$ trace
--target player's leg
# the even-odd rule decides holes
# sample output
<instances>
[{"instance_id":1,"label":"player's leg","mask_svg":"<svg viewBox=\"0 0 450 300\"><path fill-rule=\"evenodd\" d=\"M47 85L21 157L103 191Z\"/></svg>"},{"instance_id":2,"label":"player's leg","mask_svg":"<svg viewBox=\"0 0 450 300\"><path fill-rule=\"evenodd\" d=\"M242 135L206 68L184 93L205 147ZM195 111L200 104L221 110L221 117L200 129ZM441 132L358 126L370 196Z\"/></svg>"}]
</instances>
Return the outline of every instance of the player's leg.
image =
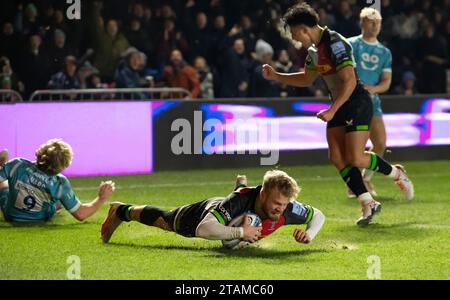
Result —
<instances>
[{"instance_id":1,"label":"player's leg","mask_svg":"<svg viewBox=\"0 0 450 300\"><path fill-rule=\"evenodd\" d=\"M333 128L329 128L327 131L327 139L329 147L329 159L338 170L340 172L341 176L348 187L358 198L362 195L366 194L367 190L363 182L361 173L359 169L352 166L347 159L346 154L346 131L344 127L337 127Z\"/></svg>"},{"instance_id":2,"label":"player's leg","mask_svg":"<svg viewBox=\"0 0 450 300\"><path fill-rule=\"evenodd\" d=\"M398 185L405 196L407 200L412 200L414 196L414 186L407 176L403 167L399 165L392 165L373 152L364 152L365 144L362 147L361 145L366 138L367 133L358 134L358 132L365 130L369 130L369 126L373 118L373 105L370 99L361 96L360 101L356 102L356 105L349 105L349 111L347 117L353 121L352 126L347 126L347 132L352 133L348 135L349 140L347 144L347 157L354 167L362 168L377 172L393 178L394 182Z\"/></svg>"},{"instance_id":3,"label":"player's leg","mask_svg":"<svg viewBox=\"0 0 450 300\"><path fill-rule=\"evenodd\" d=\"M345 161L345 127L335 127L327 129L327 140L329 148L329 159L330 161L340 173L347 165ZM356 198L355 194L350 187L347 186L347 196L350 198Z\"/></svg>"},{"instance_id":4,"label":"player's leg","mask_svg":"<svg viewBox=\"0 0 450 300\"><path fill-rule=\"evenodd\" d=\"M414 186L406 174L406 172L401 165L392 165L380 157L376 153L370 152L364 152L364 147L361 148L364 138L360 137L358 132L353 132L348 134L347 148L347 156L346 158L352 166L359 168L363 168L383 174L393 179L394 181L399 187L407 200L412 200L414 197Z\"/></svg>"},{"instance_id":5,"label":"player's leg","mask_svg":"<svg viewBox=\"0 0 450 300\"><path fill-rule=\"evenodd\" d=\"M369 159L365 153L365 146L369 138L369 131L358 131L348 132L345 137L345 158L349 165L341 174L344 179L350 183L350 182L354 181L354 192L357 196L362 208L362 217L357 222L358 225L368 225L375 214L379 213L381 210L381 204L375 201L372 196L368 191L364 183L360 169L361 168L369 163Z\"/></svg>"},{"instance_id":6,"label":"player's leg","mask_svg":"<svg viewBox=\"0 0 450 300\"><path fill-rule=\"evenodd\" d=\"M387 138L385 124L381 115L375 115L373 118L370 130L370 139L373 145L372 149L369 151L376 153L379 157L383 158L384 154L386 150L386 142ZM371 182L373 176L375 172L371 170L366 169L364 173L364 179L365 183L372 195L376 197L376 193L372 183Z\"/></svg>"},{"instance_id":7,"label":"player's leg","mask_svg":"<svg viewBox=\"0 0 450 300\"><path fill-rule=\"evenodd\" d=\"M108 214L103 223L101 229L102 239L104 243L108 243L113 233L122 222L128 222L135 221L146 225L160 228L169 231L173 231L172 225L174 216L174 211L167 212L157 207L151 206L134 206L122 203L116 202L111 204Z\"/></svg>"},{"instance_id":8,"label":"player's leg","mask_svg":"<svg viewBox=\"0 0 450 300\"><path fill-rule=\"evenodd\" d=\"M241 188L247 187L248 181L246 175L237 175L235 185L235 191Z\"/></svg>"}]
</instances>

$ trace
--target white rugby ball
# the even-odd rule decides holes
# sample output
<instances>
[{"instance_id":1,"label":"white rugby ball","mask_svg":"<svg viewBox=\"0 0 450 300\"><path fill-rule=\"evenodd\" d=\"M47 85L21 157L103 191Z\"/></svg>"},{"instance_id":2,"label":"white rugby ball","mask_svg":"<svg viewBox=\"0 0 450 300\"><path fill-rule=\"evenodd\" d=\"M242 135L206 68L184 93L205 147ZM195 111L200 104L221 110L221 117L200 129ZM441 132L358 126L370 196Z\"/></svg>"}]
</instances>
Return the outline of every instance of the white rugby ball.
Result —
<instances>
[{"instance_id":1,"label":"white rugby ball","mask_svg":"<svg viewBox=\"0 0 450 300\"><path fill-rule=\"evenodd\" d=\"M244 221L244 216L247 215L247 222L252 226L256 227L261 226L261 220L259 216L255 214L249 213L245 214L243 214L239 216L232 219L228 226L235 227L241 227ZM240 239L226 240L222 240L222 243L225 248L230 249L238 249L246 246L250 244L249 242L242 240L244 239L238 238Z\"/></svg>"}]
</instances>

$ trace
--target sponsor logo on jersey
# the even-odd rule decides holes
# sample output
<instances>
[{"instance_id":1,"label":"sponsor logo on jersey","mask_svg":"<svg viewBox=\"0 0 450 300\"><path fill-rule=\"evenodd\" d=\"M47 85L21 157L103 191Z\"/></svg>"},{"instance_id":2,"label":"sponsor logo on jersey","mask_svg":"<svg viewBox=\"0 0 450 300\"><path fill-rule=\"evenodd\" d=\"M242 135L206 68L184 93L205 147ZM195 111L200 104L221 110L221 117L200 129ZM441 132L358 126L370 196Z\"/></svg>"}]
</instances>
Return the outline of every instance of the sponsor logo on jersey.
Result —
<instances>
[{"instance_id":1,"label":"sponsor logo on jersey","mask_svg":"<svg viewBox=\"0 0 450 300\"><path fill-rule=\"evenodd\" d=\"M347 52L345 46L343 42L340 41L332 44L331 43L331 48L334 55L337 56L342 55L342 54Z\"/></svg>"},{"instance_id":2,"label":"sponsor logo on jersey","mask_svg":"<svg viewBox=\"0 0 450 300\"><path fill-rule=\"evenodd\" d=\"M225 216L228 221L231 221L232 218L231 218L230 214L223 206L219 206L218 208L222 214L224 216Z\"/></svg>"},{"instance_id":3,"label":"sponsor logo on jersey","mask_svg":"<svg viewBox=\"0 0 450 300\"><path fill-rule=\"evenodd\" d=\"M327 64L323 65L318 65L317 67L317 71L320 73L327 73L333 69L331 65Z\"/></svg>"},{"instance_id":4,"label":"sponsor logo on jersey","mask_svg":"<svg viewBox=\"0 0 450 300\"><path fill-rule=\"evenodd\" d=\"M301 216L306 214L306 208L296 201L294 201L292 202L293 206L292 209L292 213L297 215Z\"/></svg>"}]
</instances>

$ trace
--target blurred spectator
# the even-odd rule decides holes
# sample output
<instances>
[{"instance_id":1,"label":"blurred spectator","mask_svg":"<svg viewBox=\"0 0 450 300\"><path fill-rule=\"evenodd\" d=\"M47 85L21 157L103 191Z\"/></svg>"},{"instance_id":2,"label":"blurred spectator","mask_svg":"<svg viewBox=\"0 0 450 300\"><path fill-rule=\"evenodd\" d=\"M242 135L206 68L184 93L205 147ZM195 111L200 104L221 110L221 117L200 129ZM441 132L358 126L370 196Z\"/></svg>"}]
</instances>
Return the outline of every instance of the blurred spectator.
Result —
<instances>
[{"instance_id":1,"label":"blurred spectator","mask_svg":"<svg viewBox=\"0 0 450 300\"><path fill-rule=\"evenodd\" d=\"M447 47L447 57L450 58L450 19L449 19L446 24L445 38ZM448 62L447 67L448 68L450 68L450 62Z\"/></svg>"},{"instance_id":2,"label":"blurred spectator","mask_svg":"<svg viewBox=\"0 0 450 300\"><path fill-rule=\"evenodd\" d=\"M100 75L97 73L93 73L86 78L86 88L89 89L96 89L109 88L109 87L106 83L102 83L102 81Z\"/></svg>"},{"instance_id":3,"label":"blurred spectator","mask_svg":"<svg viewBox=\"0 0 450 300\"><path fill-rule=\"evenodd\" d=\"M140 71L142 77L153 76L157 81L161 81L165 65L169 63L171 50L179 48L189 61L196 56L204 56L213 74L215 97L245 97L251 95L249 88L252 84L251 77L256 66L249 55L255 51L256 40L262 39L271 45L275 54L286 48L297 71L304 63L303 52L295 50L289 42L282 37L279 31L281 13L292 4L292 0L245 1L241 0L157 0L153 1L133 0L98 0L84 1L81 21L69 21L65 15L66 5L53 0L37 1L12 0L0 2L0 55L10 58L12 67L18 74L25 84L25 97L35 90L46 86L51 74L59 71L65 55L79 56L91 47L96 52L91 61L101 72L103 80L113 85L114 75L123 52L131 46L145 53L149 59L148 67ZM442 92L445 80L443 69L449 68L450 46L450 1L416 0L381 0L383 19L383 30L379 40L393 50L393 93L402 86L402 74L412 70L418 77L416 83L420 92ZM320 23L347 36L359 34L356 14L367 1L345 0L328 1L317 0L310 3L319 11ZM297 88L293 91L296 96L320 95L327 92L322 89L320 80L310 90ZM242 40L244 44L245 55L238 54L232 45L239 49ZM429 26L434 26L436 32L431 39L427 37ZM31 37L38 46L31 50L28 43ZM125 23L126 38L118 30ZM80 83L83 87L88 85L80 79ZM39 38L44 40L42 49ZM86 56L79 64L90 58ZM60 37L55 42L55 35Z\"/></svg>"},{"instance_id":4,"label":"blurred spectator","mask_svg":"<svg viewBox=\"0 0 450 300\"><path fill-rule=\"evenodd\" d=\"M77 59L73 56L67 56L64 61L64 66L63 70L53 75L48 83L48 88L56 90L61 90L78 89L80 88L80 84L79 80L77 76Z\"/></svg>"},{"instance_id":5,"label":"blurred spectator","mask_svg":"<svg viewBox=\"0 0 450 300\"><path fill-rule=\"evenodd\" d=\"M147 34L146 30L142 27L142 23L141 19L135 18L130 21L129 29L126 33L126 37L130 44L137 48L139 50L143 52L148 56L154 56L154 46L151 37Z\"/></svg>"},{"instance_id":6,"label":"blurred spectator","mask_svg":"<svg viewBox=\"0 0 450 300\"><path fill-rule=\"evenodd\" d=\"M32 3L28 3L25 8L25 11L23 11L23 5L21 2L18 7L18 11L16 15L15 22L15 30L20 33L26 36L29 35L33 35L37 34L42 35L43 33L42 25L38 21L38 11L36 5Z\"/></svg>"},{"instance_id":7,"label":"blurred spectator","mask_svg":"<svg viewBox=\"0 0 450 300\"><path fill-rule=\"evenodd\" d=\"M177 87L186 89L190 91L194 99L199 97L200 93L200 85L197 73L195 69L191 66L186 63L180 50L176 49L171 52L170 64L165 67L164 74L164 81L171 87Z\"/></svg>"},{"instance_id":8,"label":"blurred spectator","mask_svg":"<svg viewBox=\"0 0 450 300\"><path fill-rule=\"evenodd\" d=\"M45 7L43 16L41 18L42 24L43 24L45 28L49 28L52 24L53 20L54 20L55 10L54 6L50 3Z\"/></svg>"},{"instance_id":9,"label":"blurred spectator","mask_svg":"<svg viewBox=\"0 0 450 300\"><path fill-rule=\"evenodd\" d=\"M66 45L66 36L64 32L60 29L56 29L54 32L54 37L51 45L46 52L46 53L51 60L50 64L50 70L51 74L58 72L63 67L64 63L66 57L70 55L75 55L74 51Z\"/></svg>"},{"instance_id":10,"label":"blurred spectator","mask_svg":"<svg viewBox=\"0 0 450 300\"><path fill-rule=\"evenodd\" d=\"M400 95L407 96L412 96L418 94L418 92L415 85L416 79L416 77L413 72L409 71L408 71L403 74L402 83L402 85L397 87L396 89L396 93Z\"/></svg>"},{"instance_id":11,"label":"blurred spectator","mask_svg":"<svg viewBox=\"0 0 450 300\"><path fill-rule=\"evenodd\" d=\"M42 47L42 38L38 35L32 35L29 39L28 45L21 57L19 61L19 67L18 72L25 85L25 97L28 98L34 91L39 90L45 88L51 73L50 73L48 57L41 51Z\"/></svg>"},{"instance_id":12,"label":"blurred spectator","mask_svg":"<svg viewBox=\"0 0 450 300\"><path fill-rule=\"evenodd\" d=\"M263 36L265 41L266 41L274 48L275 52L282 50L280 49L285 49L289 47L292 47L291 42L284 38L281 34L279 29L280 25L280 19L278 18L267 22L267 26L265 31L263 32L262 36Z\"/></svg>"},{"instance_id":13,"label":"blurred spectator","mask_svg":"<svg viewBox=\"0 0 450 300\"><path fill-rule=\"evenodd\" d=\"M210 52L212 43L212 39L209 31L207 26L208 24L208 19L207 15L203 12L199 12L196 16L195 22L195 26L189 29L189 31L187 35L189 39L189 43L190 47L191 57L195 57L195 55L205 57L209 62L211 57Z\"/></svg>"},{"instance_id":14,"label":"blurred spectator","mask_svg":"<svg viewBox=\"0 0 450 300\"><path fill-rule=\"evenodd\" d=\"M0 56L5 56L9 58L13 66L17 65L18 56L21 43L20 37L14 30L13 24L9 22L5 22L2 27L2 31L0 34Z\"/></svg>"},{"instance_id":15,"label":"blurred spectator","mask_svg":"<svg viewBox=\"0 0 450 300\"><path fill-rule=\"evenodd\" d=\"M145 62L141 52L134 48L127 50L127 54L123 62L120 63L118 68L115 74L115 80L117 88L139 88L150 87L150 82L146 78L141 75L141 71L145 68Z\"/></svg>"},{"instance_id":16,"label":"blurred spectator","mask_svg":"<svg viewBox=\"0 0 450 300\"><path fill-rule=\"evenodd\" d=\"M242 38L245 42L245 46L247 55L250 55L253 49L255 49L256 41L256 37L254 33L253 32L253 24L252 20L249 16L245 15L241 18L238 37Z\"/></svg>"},{"instance_id":17,"label":"blurred spectator","mask_svg":"<svg viewBox=\"0 0 450 300\"><path fill-rule=\"evenodd\" d=\"M349 1L345 0L340 0L339 2L337 15L336 16L336 22L334 30L335 30L341 34L345 37L350 37L358 35L360 32L358 23L358 19L353 13Z\"/></svg>"},{"instance_id":18,"label":"blurred spectator","mask_svg":"<svg viewBox=\"0 0 450 300\"><path fill-rule=\"evenodd\" d=\"M445 39L435 33L435 29L433 25L430 24L426 30L426 34L419 42L420 55L424 60L422 67L419 90L423 93L446 93L447 89L446 64L447 66L448 59L447 55L448 51Z\"/></svg>"},{"instance_id":19,"label":"blurred spectator","mask_svg":"<svg viewBox=\"0 0 450 300\"><path fill-rule=\"evenodd\" d=\"M277 81L269 81L264 79L262 69L263 64L268 64L274 66L273 58L274 52L272 46L263 40L257 40L255 51L256 51L256 60L259 62L253 72L251 80L250 96L259 98L266 97L280 97L281 92L280 83Z\"/></svg>"},{"instance_id":20,"label":"blurred spectator","mask_svg":"<svg viewBox=\"0 0 450 300\"><path fill-rule=\"evenodd\" d=\"M138 20L142 22L144 21L145 17L145 15L144 4L140 2L136 2L131 4L130 13L131 20Z\"/></svg>"},{"instance_id":21,"label":"blurred spectator","mask_svg":"<svg viewBox=\"0 0 450 300\"><path fill-rule=\"evenodd\" d=\"M88 78L92 76L91 75L95 74L99 75L99 74L98 70L94 67L92 65L89 61L87 61L80 67L79 67L77 76L79 80L81 89L88 89L93 87L91 86L90 86L88 82ZM97 88L96 85L95 88Z\"/></svg>"},{"instance_id":22,"label":"blurred spectator","mask_svg":"<svg viewBox=\"0 0 450 300\"><path fill-rule=\"evenodd\" d=\"M226 21L224 15L217 15L214 20L214 24L211 35L211 47L210 54L211 52L210 65L216 67L219 63L221 58L221 54L224 47L225 47L224 43L225 43L228 32L226 26Z\"/></svg>"},{"instance_id":23,"label":"blurred spectator","mask_svg":"<svg viewBox=\"0 0 450 300\"><path fill-rule=\"evenodd\" d=\"M199 98L203 98L212 99L214 98L214 77L204 57L198 56L195 60L194 62L194 66L197 71L200 83L200 93Z\"/></svg>"},{"instance_id":24,"label":"blurred spectator","mask_svg":"<svg viewBox=\"0 0 450 300\"><path fill-rule=\"evenodd\" d=\"M221 67L221 80L220 97L228 98L231 97L245 97L248 95L249 83L250 80L249 75L249 70L251 70L252 61L247 57L245 49L245 44L243 39L235 39L232 46L228 46L228 48L224 54L224 60Z\"/></svg>"},{"instance_id":25,"label":"blurred spectator","mask_svg":"<svg viewBox=\"0 0 450 300\"><path fill-rule=\"evenodd\" d=\"M20 80L18 76L13 70L11 66L10 62L8 58L4 56L3 56L1 57L0 58L0 89L7 90L13 90L19 93L19 94L23 94L25 91L24 85Z\"/></svg>"},{"instance_id":26,"label":"blurred spectator","mask_svg":"<svg viewBox=\"0 0 450 300\"><path fill-rule=\"evenodd\" d=\"M150 38L151 36L152 42L157 35L157 34L161 29L161 24L154 18L153 11L149 6L144 6L144 14L142 22L142 26L147 33Z\"/></svg>"},{"instance_id":27,"label":"blurred spectator","mask_svg":"<svg viewBox=\"0 0 450 300\"><path fill-rule=\"evenodd\" d=\"M277 72L288 73L294 73L298 72L298 70L290 59L289 54L287 50L281 50L279 54L278 60L276 61L274 66ZM283 97L292 97L297 96L296 92L296 88L288 85L280 84L280 96Z\"/></svg>"},{"instance_id":28,"label":"blurred spectator","mask_svg":"<svg viewBox=\"0 0 450 300\"><path fill-rule=\"evenodd\" d=\"M393 22L391 30L393 32L394 36L398 37L403 40L416 38L418 35L420 17L418 13L414 13L413 8L408 8L404 10L400 14L393 17Z\"/></svg>"},{"instance_id":29,"label":"blurred spectator","mask_svg":"<svg viewBox=\"0 0 450 300\"><path fill-rule=\"evenodd\" d=\"M163 65L170 61L171 54L174 49L178 49L184 53L187 53L189 49L189 45L182 32L177 30L175 26L175 19L165 19L162 32L159 38L158 45L159 45L158 52L158 58Z\"/></svg>"},{"instance_id":30,"label":"blurred spectator","mask_svg":"<svg viewBox=\"0 0 450 300\"><path fill-rule=\"evenodd\" d=\"M117 20L111 19L106 23L106 27L105 29L103 18L100 16L101 4L93 1L88 3L92 6L88 8L91 9L89 17L89 30L93 47L95 51L94 64L96 68L98 68L102 76L108 81L112 81L113 76L116 69L122 53L126 51L129 47L129 43L123 34L119 32L119 25Z\"/></svg>"},{"instance_id":31,"label":"blurred spectator","mask_svg":"<svg viewBox=\"0 0 450 300\"><path fill-rule=\"evenodd\" d=\"M55 30L57 29L61 30L66 33L69 32L69 28L67 22L66 24L66 20L65 13L60 9L56 9L54 12L54 14L50 24L50 27Z\"/></svg>"},{"instance_id":32,"label":"blurred spectator","mask_svg":"<svg viewBox=\"0 0 450 300\"><path fill-rule=\"evenodd\" d=\"M322 26L326 26L333 30L336 28L336 21L335 17L331 14L330 15L324 7L320 7L318 10L319 18L320 19L319 24Z\"/></svg>"}]
</instances>

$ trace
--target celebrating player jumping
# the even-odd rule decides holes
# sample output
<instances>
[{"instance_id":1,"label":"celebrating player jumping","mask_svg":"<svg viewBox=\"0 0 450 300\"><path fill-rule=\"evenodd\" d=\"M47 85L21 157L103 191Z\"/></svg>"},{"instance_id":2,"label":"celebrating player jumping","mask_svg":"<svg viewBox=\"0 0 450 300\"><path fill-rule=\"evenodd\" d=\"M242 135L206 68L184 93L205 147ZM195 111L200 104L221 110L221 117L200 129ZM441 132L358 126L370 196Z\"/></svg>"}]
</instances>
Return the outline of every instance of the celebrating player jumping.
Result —
<instances>
[{"instance_id":1,"label":"celebrating player jumping","mask_svg":"<svg viewBox=\"0 0 450 300\"><path fill-rule=\"evenodd\" d=\"M290 31L293 40L302 44L308 51L305 68L305 72L286 74L278 73L269 65L263 65L263 76L268 80L276 80L289 85L304 87L311 85L320 74L323 78L329 90L332 104L329 108L318 113L317 117L328 123L327 130L327 138L329 149L329 157L331 161L340 172L343 179L358 198L362 207L362 217L357 221L357 225L369 225L374 215L381 211L381 204L375 200L364 185L362 174L359 168L363 168L378 172L390 177L398 184L407 199L411 200L414 196L414 187L401 166L390 164L374 153L364 151L369 137L369 132L373 114L372 101L369 93L358 79L353 58L352 48L349 42L338 33L318 25L319 18L317 12L305 2L295 5L288 10L283 18L286 30Z\"/></svg>"}]
</instances>

